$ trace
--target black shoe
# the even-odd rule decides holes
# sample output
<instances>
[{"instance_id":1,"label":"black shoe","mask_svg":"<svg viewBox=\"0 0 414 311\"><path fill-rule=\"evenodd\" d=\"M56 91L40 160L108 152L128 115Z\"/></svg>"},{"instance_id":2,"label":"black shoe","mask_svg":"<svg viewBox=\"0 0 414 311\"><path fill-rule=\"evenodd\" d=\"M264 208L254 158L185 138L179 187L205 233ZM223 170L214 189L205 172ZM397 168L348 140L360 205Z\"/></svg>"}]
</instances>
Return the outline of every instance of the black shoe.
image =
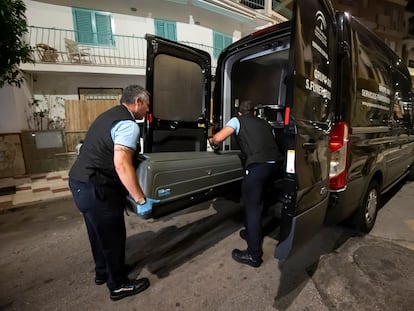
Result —
<instances>
[{"instance_id":1,"label":"black shoe","mask_svg":"<svg viewBox=\"0 0 414 311\"><path fill-rule=\"evenodd\" d=\"M237 262L249 265L253 267L259 267L262 263L263 262L261 258L256 258L258 259L253 258L247 251L248 250L243 251L236 249L235 248L232 252L232 258Z\"/></svg>"},{"instance_id":2,"label":"black shoe","mask_svg":"<svg viewBox=\"0 0 414 311\"><path fill-rule=\"evenodd\" d=\"M98 285L102 285L106 283L107 281L107 277L105 276L96 276L95 279L95 284Z\"/></svg>"},{"instance_id":3,"label":"black shoe","mask_svg":"<svg viewBox=\"0 0 414 311\"><path fill-rule=\"evenodd\" d=\"M132 280L127 284L125 284L118 288L110 291L110 296L111 300L119 300L126 297L133 295L135 295L143 291L148 288L150 284L148 279L146 278L142 278L137 280Z\"/></svg>"}]
</instances>

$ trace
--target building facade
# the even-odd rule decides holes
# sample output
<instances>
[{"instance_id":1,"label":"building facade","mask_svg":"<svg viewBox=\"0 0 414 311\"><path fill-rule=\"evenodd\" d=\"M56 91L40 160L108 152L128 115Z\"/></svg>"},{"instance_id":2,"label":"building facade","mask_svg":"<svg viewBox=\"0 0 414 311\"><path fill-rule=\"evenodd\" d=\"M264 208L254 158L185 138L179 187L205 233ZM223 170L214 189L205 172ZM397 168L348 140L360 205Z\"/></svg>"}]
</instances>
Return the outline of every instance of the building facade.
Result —
<instances>
[{"instance_id":1,"label":"building facade","mask_svg":"<svg viewBox=\"0 0 414 311\"><path fill-rule=\"evenodd\" d=\"M399 55L404 63L410 67L411 76L414 78L414 6L413 1L403 0L332 0L333 7L340 11L348 12L354 16L358 17L366 26L372 30L392 49Z\"/></svg>"},{"instance_id":2,"label":"building facade","mask_svg":"<svg viewBox=\"0 0 414 311\"><path fill-rule=\"evenodd\" d=\"M56 170L68 166L66 154L74 154L75 147L85 134L89 125L98 113L119 102L123 87L129 84L145 84L146 62L146 45L145 34L154 34L207 51L211 56L213 73L218 56L223 48L250 33L265 27L288 20L292 14L287 8L293 0L122 0L118 1L104 0L24 0L29 30L25 39L34 49L34 64L21 64L27 80L20 89L6 85L0 91L1 108L0 121L0 177ZM376 32L402 59L404 63L414 66L414 8L410 12L408 0L332 0L334 8L357 16L370 28ZM10 151L10 146L14 146L16 157Z\"/></svg>"}]
</instances>

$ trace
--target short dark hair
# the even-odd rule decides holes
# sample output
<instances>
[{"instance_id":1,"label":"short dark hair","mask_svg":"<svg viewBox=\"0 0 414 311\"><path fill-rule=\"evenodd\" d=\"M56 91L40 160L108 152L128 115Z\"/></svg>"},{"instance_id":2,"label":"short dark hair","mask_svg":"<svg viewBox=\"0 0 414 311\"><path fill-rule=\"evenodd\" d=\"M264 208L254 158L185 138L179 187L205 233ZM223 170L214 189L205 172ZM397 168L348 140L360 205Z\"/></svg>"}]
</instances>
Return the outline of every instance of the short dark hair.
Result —
<instances>
[{"instance_id":1,"label":"short dark hair","mask_svg":"<svg viewBox=\"0 0 414 311\"><path fill-rule=\"evenodd\" d=\"M255 107L255 106L252 100L244 100L243 102L242 100L239 106L239 112L243 115L253 115Z\"/></svg>"},{"instance_id":2,"label":"short dark hair","mask_svg":"<svg viewBox=\"0 0 414 311\"><path fill-rule=\"evenodd\" d=\"M121 99L121 103L124 104L129 105L134 103L136 98L140 101L144 103L149 101L149 92L142 87L143 86L135 85L128 85L124 90Z\"/></svg>"}]
</instances>

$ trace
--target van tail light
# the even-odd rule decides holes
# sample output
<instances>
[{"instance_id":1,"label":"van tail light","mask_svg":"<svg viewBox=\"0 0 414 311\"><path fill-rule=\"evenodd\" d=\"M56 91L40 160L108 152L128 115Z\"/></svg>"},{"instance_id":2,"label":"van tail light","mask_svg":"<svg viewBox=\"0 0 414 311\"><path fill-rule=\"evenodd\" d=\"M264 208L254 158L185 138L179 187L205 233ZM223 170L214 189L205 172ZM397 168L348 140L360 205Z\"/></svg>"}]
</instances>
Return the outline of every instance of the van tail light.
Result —
<instances>
[{"instance_id":1,"label":"van tail light","mask_svg":"<svg viewBox=\"0 0 414 311\"><path fill-rule=\"evenodd\" d=\"M330 142L329 142L331 154L330 167L330 176L329 185L330 189L337 190L346 187L347 170L346 172L347 158L347 154L349 138L349 128L347 122L339 122L334 126L332 131L330 135Z\"/></svg>"}]
</instances>

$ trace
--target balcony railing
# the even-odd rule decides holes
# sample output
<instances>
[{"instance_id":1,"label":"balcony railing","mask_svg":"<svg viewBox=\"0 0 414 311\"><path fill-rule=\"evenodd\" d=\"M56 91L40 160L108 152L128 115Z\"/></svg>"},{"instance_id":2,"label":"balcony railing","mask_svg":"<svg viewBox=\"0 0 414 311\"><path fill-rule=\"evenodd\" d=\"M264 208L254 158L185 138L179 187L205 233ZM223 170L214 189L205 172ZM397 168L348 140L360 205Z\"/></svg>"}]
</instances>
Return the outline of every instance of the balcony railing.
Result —
<instances>
[{"instance_id":1,"label":"balcony railing","mask_svg":"<svg viewBox=\"0 0 414 311\"><path fill-rule=\"evenodd\" d=\"M271 6L271 10L278 13L287 18L290 19L292 14L291 10L285 5L281 3L281 0L272 0L267 2L266 0L232 0L233 2L241 4L252 9L258 10L262 10L266 11L266 5L267 5Z\"/></svg>"},{"instance_id":2,"label":"balcony railing","mask_svg":"<svg viewBox=\"0 0 414 311\"><path fill-rule=\"evenodd\" d=\"M27 40L34 49L34 59L36 63L98 66L126 67L135 68L145 68L146 64L147 42L143 37L116 35L112 35L112 46L107 46L85 45L78 44L75 39L75 32L70 30L30 26ZM192 42L179 42L187 45L206 51L211 55L212 63L212 67L215 68L217 59L213 56L220 53L215 54L214 48L206 45Z\"/></svg>"}]
</instances>

